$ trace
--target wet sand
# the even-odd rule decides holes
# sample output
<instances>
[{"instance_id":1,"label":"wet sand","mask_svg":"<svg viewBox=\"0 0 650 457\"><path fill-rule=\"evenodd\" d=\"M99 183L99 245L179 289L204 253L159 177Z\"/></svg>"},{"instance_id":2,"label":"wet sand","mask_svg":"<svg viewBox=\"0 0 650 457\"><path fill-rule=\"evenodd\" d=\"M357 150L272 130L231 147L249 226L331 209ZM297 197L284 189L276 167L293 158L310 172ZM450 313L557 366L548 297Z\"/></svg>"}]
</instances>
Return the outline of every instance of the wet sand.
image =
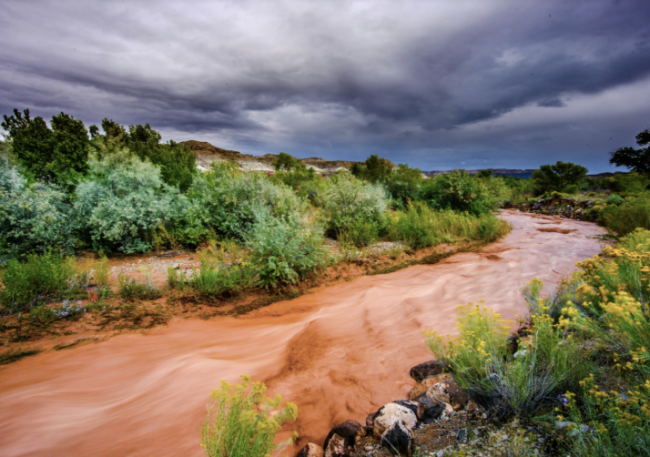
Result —
<instances>
[{"instance_id":1,"label":"wet sand","mask_svg":"<svg viewBox=\"0 0 650 457\"><path fill-rule=\"evenodd\" d=\"M224 379L235 382L240 374L248 374L269 384L269 394L279 393L298 404L300 417L295 426L304 441L313 440L321 444L330 427L351 418L363 422L366 415L388 401L404 398L413 381L407 376L409 367L431 358L420 330L431 328L443 333L455 333L455 306L484 298L486 304L510 320L526 312L520 289L535 276L551 287L576 268L575 263L601 251L600 241L593 237L606 232L595 224L504 210L502 216L514 226L509 236L477 253L459 254L433 266L416 266L387 275L369 276L264 308L242 318L218 318L206 321L180 319L148 334L126 334L101 343L55 352L47 352L0 368L0 456L203 456L198 440L210 390ZM551 222L558 230L546 230Z\"/></svg>"}]
</instances>

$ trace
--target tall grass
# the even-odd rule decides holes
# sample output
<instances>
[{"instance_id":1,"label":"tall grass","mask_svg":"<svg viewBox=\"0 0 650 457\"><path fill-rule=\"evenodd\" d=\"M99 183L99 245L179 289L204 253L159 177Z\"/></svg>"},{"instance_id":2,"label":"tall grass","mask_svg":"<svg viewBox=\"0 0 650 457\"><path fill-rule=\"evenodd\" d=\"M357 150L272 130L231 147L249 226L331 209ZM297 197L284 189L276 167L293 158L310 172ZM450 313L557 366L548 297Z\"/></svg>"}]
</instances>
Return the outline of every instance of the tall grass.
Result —
<instances>
[{"instance_id":1,"label":"tall grass","mask_svg":"<svg viewBox=\"0 0 650 457\"><path fill-rule=\"evenodd\" d=\"M62 299L69 290L70 282L76 274L72 261L63 257L51 253L47 253L41 256L37 255L29 255L26 262L22 263L14 259L9 260L5 269L0 272L0 312L4 314L13 314L27 311L32 307L40 304Z\"/></svg>"},{"instance_id":2,"label":"tall grass","mask_svg":"<svg viewBox=\"0 0 650 457\"><path fill-rule=\"evenodd\" d=\"M490 213L474 216L467 213L461 213L450 210L435 211L421 203L416 202L409 205L408 210L395 212L389 220L387 230L389 238L393 240L404 240L412 249L417 249L431 246L445 242L452 242L456 239L486 243L494 241L506 235L511 229L509 224Z\"/></svg>"},{"instance_id":3,"label":"tall grass","mask_svg":"<svg viewBox=\"0 0 650 457\"><path fill-rule=\"evenodd\" d=\"M145 275L145 281L140 281L131 277L126 273L122 273L118 274L118 289L119 293L124 300L130 300L141 299L154 300L160 298L162 295L162 291L154 284L151 267L143 267L139 270Z\"/></svg>"},{"instance_id":4,"label":"tall grass","mask_svg":"<svg viewBox=\"0 0 650 457\"><path fill-rule=\"evenodd\" d=\"M650 195L644 194L629 200L619 205L613 205L606 208L603 214L603 218L606 226L619 235L626 235L638 228L650 229Z\"/></svg>"},{"instance_id":5,"label":"tall grass","mask_svg":"<svg viewBox=\"0 0 650 457\"><path fill-rule=\"evenodd\" d=\"M286 442L276 445L274 442L275 436L285 423L297 419L297 408L295 404L288 402L281 409L282 397L278 394L275 399L264 398L266 387L262 382L255 382L250 385L250 377L242 375L243 381L233 387L227 381L222 381L221 388L212 390L212 402L208 406L208 414L201 431L201 445L205 450L208 457L237 457L270 456L291 444L294 435Z\"/></svg>"}]
</instances>

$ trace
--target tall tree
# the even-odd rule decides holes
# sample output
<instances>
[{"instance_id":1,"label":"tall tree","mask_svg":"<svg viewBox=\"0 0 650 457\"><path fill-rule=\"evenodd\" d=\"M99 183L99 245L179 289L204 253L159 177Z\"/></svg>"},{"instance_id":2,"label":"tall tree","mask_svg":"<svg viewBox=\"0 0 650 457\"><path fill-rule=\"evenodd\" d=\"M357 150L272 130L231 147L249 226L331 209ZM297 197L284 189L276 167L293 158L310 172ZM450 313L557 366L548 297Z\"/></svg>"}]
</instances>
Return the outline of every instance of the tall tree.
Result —
<instances>
[{"instance_id":1,"label":"tall tree","mask_svg":"<svg viewBox=\"0 0 650 457\"><path fill-rule=\"evenodd\" d=\"M390 176L393 170L393 166L387 159L378 157L378 155L374 154L368 157L363 165L356 163L352 166L350 170L352 174L361 179L363 179L372 183L380 182L385 183Z\"/></svg>"},{"instance_id":2,"label":"tall tree","mask_svg":"<svg viewBox=\"0 0 650 457\"><path fill-rule=\"evenodd\" d=\"M538 189L542 191L561 191L570 185L577 184L585 178L588 172L586 168L579 165L568 162L563 162L559 161L555 164L551 165L542 165L539 169L534 171L532 177Z\"/></svg>"},{"instance_id":3,"label":"tall tree","mask_svg":"<svg viewBox=\"0 0 650 457\"><path fill-rule=\"evenodd\" d=\"M646 174L650 174L650 146L648 146L650 142L650 129L647 129L636 136L636 141L640 148L636 149L629 147L621 147L611 154L610 163L615 165L618 167L623 166L638 172Z\"/></svg>"}]
</instances>

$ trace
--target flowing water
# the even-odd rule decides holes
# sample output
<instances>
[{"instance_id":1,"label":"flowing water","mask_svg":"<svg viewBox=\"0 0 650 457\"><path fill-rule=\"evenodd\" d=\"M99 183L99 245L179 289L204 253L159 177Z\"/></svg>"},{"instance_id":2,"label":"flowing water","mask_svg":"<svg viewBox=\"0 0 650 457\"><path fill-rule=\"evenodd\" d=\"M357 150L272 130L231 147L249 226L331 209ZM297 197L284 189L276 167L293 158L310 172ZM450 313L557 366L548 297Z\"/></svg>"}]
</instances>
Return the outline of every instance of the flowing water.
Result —
<instances>
[{"instance_id":1,"label":"flowing water","mask_svg":"<svg viewBox=\"0 0 650 457\"><path fill-rule=\"evenodd\" d=\"M202 456L199 440L209 392L224 379L234 382L240 374L248 374L269 384L269 394L279 393L298 404L299 420L295 425L304 442L314 440L320 444L331 426L352 418L363 423L367 414L389 401L405 397L413 382L407 374L412 365L431 359L420 331L429 327L443 333L455 333L455 305L484 299L486 304L510 320L526 312L520 289L536 276L552 287L575 268L576 262L600 252L601 246L596 236L605 232L594 224L504 210L502 217L512 224L513 230L507 237L477 253L458 254L438 264L412 267L392 274L364 277L264 308L242 318L218 318L207 321L179 319L148 334L127 334L96 344L55 352L47 352L0 368L0 456Z\"/></svg>"}]
</instances>

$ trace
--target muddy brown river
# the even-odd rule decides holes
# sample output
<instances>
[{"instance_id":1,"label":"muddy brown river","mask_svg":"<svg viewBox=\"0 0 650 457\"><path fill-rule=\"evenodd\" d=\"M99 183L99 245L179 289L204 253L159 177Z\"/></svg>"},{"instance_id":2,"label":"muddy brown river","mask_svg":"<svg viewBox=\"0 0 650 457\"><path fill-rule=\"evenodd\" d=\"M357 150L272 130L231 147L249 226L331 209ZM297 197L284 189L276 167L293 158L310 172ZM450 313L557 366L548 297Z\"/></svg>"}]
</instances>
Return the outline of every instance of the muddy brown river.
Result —
<instances>
[{"instance_id":1,"label":"muddy brown river","mask_svg":"<svg viewBox=\"0 0 650 457\"><path fill-rule=\"evenodd\" d=\"M363 423L367 414L389 401L405 397L413 382L407 374L410 367L431 358L420 330L431 328L443 333L455 333L455 306L483 298L486 304L510 320L526 312L520 289L532 278L538 277L551 287L576 268L574 263L600 252L601 244L596 236L606 231L591 223L506 211L501 216L514 226L510 235L477 253L458 254L438 264L412 267L392 274L364 277L264 308L242 318L216 318L208 321L179 319L148 334L125 334L103 342L57 352L47 352L0 368L0 456L143 456L201 456L200 431L211 389L225 379L235 382L242 373L269 384L269 394L279 393L298 404L300 417L293 427L301 434L301 444L311 439L320 444L331 426L352 418Z\"/></svg>"}]
</instances>

